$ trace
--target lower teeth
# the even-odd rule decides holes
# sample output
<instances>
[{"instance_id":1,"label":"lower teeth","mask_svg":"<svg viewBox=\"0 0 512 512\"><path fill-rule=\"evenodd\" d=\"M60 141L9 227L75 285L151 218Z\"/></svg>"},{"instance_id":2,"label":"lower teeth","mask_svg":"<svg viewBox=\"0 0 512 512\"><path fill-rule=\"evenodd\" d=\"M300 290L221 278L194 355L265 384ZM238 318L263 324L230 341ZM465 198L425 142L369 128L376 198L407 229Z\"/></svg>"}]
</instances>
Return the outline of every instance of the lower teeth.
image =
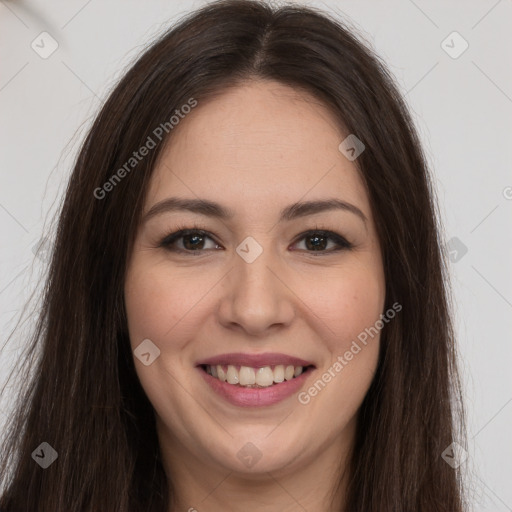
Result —
<instances>
[{"instance_id":1,"label":"lower teeth","mask_svg":"<svg viewBox=\"0 0 512 512\"><path fill-rule=\"evenodd\" d=\"M241 385L240 383L232 384L231 385L239 387L250 388L266 388L274 386L280 384L284 382L289 382L285 380L283 382L279 382L279 383L274 382L271 384L267 386L263 386L256 384ZM225 381L220 381L230 384L227 380ZM291 380L295 379L297 377L293 376Z\"/></svg>"},{"instance_id":2,"label":"lower teeth","mask_svg":"<svg viewBox=\"0 0 512 512\"><path fill-rule=\"evenodd\" d=\"M273 383L268 386L263 386L256 384L242 385L238 383L234 385L237 386L247 388L265 388L273 386L277 384L279 383Z\"/></svg>"}]
</instances>

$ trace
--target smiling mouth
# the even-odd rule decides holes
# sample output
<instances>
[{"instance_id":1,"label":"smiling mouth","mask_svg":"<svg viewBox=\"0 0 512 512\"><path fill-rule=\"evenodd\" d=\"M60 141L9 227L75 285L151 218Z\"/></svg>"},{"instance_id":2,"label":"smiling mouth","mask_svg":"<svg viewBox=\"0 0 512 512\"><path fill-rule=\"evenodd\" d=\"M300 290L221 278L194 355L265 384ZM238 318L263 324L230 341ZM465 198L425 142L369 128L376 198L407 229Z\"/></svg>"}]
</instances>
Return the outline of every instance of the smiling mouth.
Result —
<instances>
[{"instance_id":1,"label":"smiling mouth","mask_svg":"<svg viewBox=\"0 0 512 512\"><path fill-rule=\"evenodd\" d=\"M244 366L228 365L200 365L200 368L212 377L237 387L254 388L264 388L274 386L292 380L313 369L314 365L304 366L282 365L267 366L256 368Z\"/></svg>"}]
</instances>

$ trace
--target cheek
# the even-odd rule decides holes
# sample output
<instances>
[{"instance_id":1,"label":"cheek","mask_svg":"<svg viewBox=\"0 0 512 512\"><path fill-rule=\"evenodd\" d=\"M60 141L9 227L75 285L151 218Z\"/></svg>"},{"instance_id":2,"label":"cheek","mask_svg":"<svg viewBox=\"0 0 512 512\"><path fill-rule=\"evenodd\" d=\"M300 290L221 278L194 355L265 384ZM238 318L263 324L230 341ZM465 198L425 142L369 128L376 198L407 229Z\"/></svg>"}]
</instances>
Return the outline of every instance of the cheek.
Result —
<instances>
[{"instance_id":1,"label":"cheek","mask_svg":"<svg viewBox=\"0 0 512 512\"><path fill-rule=\"evenodd\" d=\"M352 268L338 273L335 278L316 281L316 285L323 285L317 288L317 292L313 293L315 287L311 286L308 291L308 304L328 328L331 351L338 353L347 349L353 340L368 327L373 326L383 312L385 297L385 288L383 276L378 269L359 270Z\"/></svg>"},{"instance_id":2,"label":"cheek","mask_svg":"<svg viewBox=\"0 0 512 512\"><path fill-rule=\"evenodd\" d=\"M380 272L348 272L341 278L332 281L324 294L310 294L311 299L316 301L312 308L329 328L323 340L330 356L324 361L315 381L299 395L299 402L305 405L308 416L312 421L320 415L328 413L332 424L337 428L341 425L347 425L357 412L372 382L378 363L380 343L380 330L374 328L384 311L385 295L384 280Z\"/></svg>"},{"instance_id":3,"label":"cheek","mask_svg":"<svg viewBox=\"0 0 512 512\"><path fill-rule=\"evenodd\" d=\"M156 411L169 418L171 423L175 421L170 411L178 409L183 410L187 404L187 394L181 393L175 383L181 367L179 361L190 333L185 332L193 311L193 307L206 291L198 288L206 288L206 284L194 288L195 293L187 293L187 280L175 270L170 273L167 265L159 261L148 262L142 257L135 259L127 274L124 293L130 343L133 351L143 340L148 339L158 346L161 356L155 359L149 366L145 366L135 359L135 366L141 385ZM167 389L179 390L170 394ZM178 429L179 425L175 423L174 428Z\"/></svg>"},{"instance_id":4,"label":"cheek","mask_svg":"<svg viewBox=\"0 0 512 512\"><path fill-rule=\"evenodd\" d=\"M134 345L146 338L154 340L159 345L173 330L197 301L196 295L201 290L191 293L184 293L184 287L176 273L171 274L159 265L139 265L135 263L128 273L125 288L125 300L130 338Z\"/></svg>"}]
</instances>

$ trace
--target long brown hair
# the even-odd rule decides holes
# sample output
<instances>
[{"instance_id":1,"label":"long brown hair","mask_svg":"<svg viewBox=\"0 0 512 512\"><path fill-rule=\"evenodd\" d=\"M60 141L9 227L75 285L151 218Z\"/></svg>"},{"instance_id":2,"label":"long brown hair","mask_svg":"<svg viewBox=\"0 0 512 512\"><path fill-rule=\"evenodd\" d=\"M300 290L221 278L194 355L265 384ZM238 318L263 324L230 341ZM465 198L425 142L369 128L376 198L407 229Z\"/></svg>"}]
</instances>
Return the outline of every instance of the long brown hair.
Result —
<instances>
[{"instance_id":1,"label":"long brown hair","mask_svg":"<svg viewBox=\"0 0 512 512\"><path fill-rule=\"evenodd\" d=\"M354 35L354 30L316 10L291 4L277 7L253 0L226 0L214 2L187 16L150 46L122 78L101 109L80 150L65 193L39 319L30 341L27 361L33 376L19 382L24 384L5 439L0 469L1 511L77 512L90 511L167 512L173 501L173 484L164 477L152 408L138 380L129 343L123 297L125 272L151 174L165 141L173 135L169 123L160 140L154 131L192 98L198 103L250 79L270 79L307 92L329 108L346 134L355 134L367 148L356 161L367 188L382 248L386 280L386 310L397 301L404 309L382 332L378 370L360 409L346 500L346 512L460 512L465 508L462 478L440 455L454 441L464 445L465 422L449 308L446 271L441 249L438 218L426 160L407 108L390 74L371 48ZM58 459L45 470L35 463L31 453L44 441L57 451ZM156 146L118 180L112 177L151 136Z\"/></svg>"}]
</instances>

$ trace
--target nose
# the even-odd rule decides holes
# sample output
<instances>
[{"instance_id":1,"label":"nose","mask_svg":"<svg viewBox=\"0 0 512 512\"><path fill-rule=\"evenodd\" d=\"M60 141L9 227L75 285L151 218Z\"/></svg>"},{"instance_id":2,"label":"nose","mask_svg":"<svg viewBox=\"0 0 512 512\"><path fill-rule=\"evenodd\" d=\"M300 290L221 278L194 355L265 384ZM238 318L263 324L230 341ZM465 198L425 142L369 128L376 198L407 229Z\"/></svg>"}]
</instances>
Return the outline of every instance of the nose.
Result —
<instances>
[{"instance_id":1,"label":"nose","mask_svg":"<svg viewBox=\"0 0 512 512\"><path fill-rule=\"evenodd\" d=\"M219 321L224 327L232 329L239 329L251 335L261 335L271 329L283 328L291 323L295 314L294 301L295 297L285 274L284 268L277 258L273 257L270 250L264 250L256 260L249 263L237 254L234 258L234 265L223 281L223 290L218 311Z\"/></svg>"}]
</instances>

